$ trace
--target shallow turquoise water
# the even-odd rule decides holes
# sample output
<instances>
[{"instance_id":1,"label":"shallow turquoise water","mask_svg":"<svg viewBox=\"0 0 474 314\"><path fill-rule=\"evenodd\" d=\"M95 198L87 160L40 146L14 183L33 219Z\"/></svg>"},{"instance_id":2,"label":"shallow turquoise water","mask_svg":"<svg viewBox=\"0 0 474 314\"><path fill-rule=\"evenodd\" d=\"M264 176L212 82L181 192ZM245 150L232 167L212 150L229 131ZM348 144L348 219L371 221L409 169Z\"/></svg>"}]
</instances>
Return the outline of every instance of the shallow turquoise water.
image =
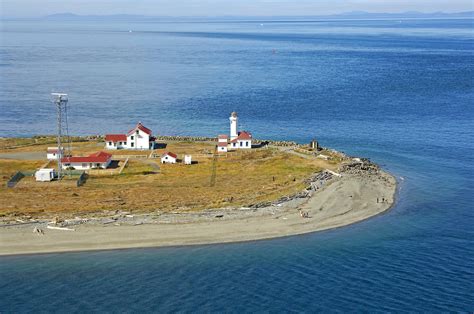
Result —
<instances>
[{"instance_id":1,"label":"shallow turquoise water","mask_svg":"<svg viewBox=\"0 0 474 314\"><path fill-rule=\"evenodd\" d=\"M115 23L4 22L2 32L0 54L0 136L25 135L54 132L54 112L47 100L52 88L70 93L72 133L85 134L124 131L139 119L160 134L187 134L211 136L226 130L229 111L238 110L243 126L259 138L286 139L307 142L315 135L324 145L373 159L400 178L399 202L390 212L361 223L335 230L268 241L208 246L42 255L0 258L0 312L180 311L243 312L267 311L280 312L348 311L369 312L473 311L474 307L473 155L474 131L474 46L472 20L415 20L402 21L265 22L263 27L258 23L160 23L138 24Z\"/></svg>"}]
</instances>

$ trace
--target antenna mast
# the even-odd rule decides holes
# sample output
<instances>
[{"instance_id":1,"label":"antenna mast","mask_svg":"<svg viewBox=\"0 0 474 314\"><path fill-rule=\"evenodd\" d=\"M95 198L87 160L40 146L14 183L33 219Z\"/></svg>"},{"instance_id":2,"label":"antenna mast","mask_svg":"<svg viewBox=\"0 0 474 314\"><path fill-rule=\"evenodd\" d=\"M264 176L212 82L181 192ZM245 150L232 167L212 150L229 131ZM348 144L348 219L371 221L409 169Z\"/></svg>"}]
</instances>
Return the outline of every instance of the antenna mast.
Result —
<instances>
[{"instance_id":1,"label":"antenna mast","mask_svg":"<svg viewBox=\"0 0 474 314\"><path fill-rule=\"evenodd\" d=\"M58 180L62 180L62 163L61 159L64 157L69 157L71 149L69 133L68 125L67 112L68 95L64 93L51 93L53 103L56 107L57 113L57 137L58 153L57 164Z\"/></svg>"}]
</instances>

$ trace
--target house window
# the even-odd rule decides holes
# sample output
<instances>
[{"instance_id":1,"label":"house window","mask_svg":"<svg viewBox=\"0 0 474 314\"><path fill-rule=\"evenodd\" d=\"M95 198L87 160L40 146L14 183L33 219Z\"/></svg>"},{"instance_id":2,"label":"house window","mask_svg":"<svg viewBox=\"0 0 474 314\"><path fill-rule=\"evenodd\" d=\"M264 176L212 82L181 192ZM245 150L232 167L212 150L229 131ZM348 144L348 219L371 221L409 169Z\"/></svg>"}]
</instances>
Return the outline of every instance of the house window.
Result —
<instances>
[{"instance_id":1,"label":"house window","mask_svg":"<svg viewBox=\"0 0 474 314\"><path fill-rule=\"evenodd\" d=\"M243 142L240 142L240 146L242 147L243 146Z\"/></svg>"},{"instance_id":2,"label":"house window","mask_svg":"<svg viewBox=\"0 0 474 314\"><path fill-rule=\"evenodd\" d=\"M109 142L109 146L112 146L112 142Z\"/></svg>"},{"instance_id":3,"label":"house window","mask_svg":"<svg viewBox=\"0 0 474 314\"><path fill-rule=\"evenodd\" d=\"M134 147L134 143L131 143L131 147Z\"/></svg>"},{"instance_id":4,"label":"house window","mask_svg":"<svg viewBox=\"0 0 474 314\"><path fill-rule=\"evenodd\" d=\"M233 147L236 147L236 143L233 143Z\"/></svg>"},{"instance_id":5,"label":"house window","mask_svg":"<svg viewBox=\"0 0 474 314\"><path fill-rule=\"evenodd\" d=\"M131 136L131 140L134 140L134 136Z\"/></svg>"},{"instance_id":6,"label":"house window","mask_svg":"<svg viewBox=\"0 0 474 314\"><path fill-rule=\"evenodd\" d=\"M139 131L137 129L136 132L137 136L139 133Z\"/></svg>"},{"instance_id":7,"label":"house window","mask_svg":"<svg viewBox=\"0 0 474 314\"><path fill-rule=\"evenodd\" d=\"M83 163L82 166L82 168L86 168L87 167L87 163Z\"/></svg>"},{"instance_id":8,"label":"house window","mask_svg":"<svg viewBox=\"0 0 474 314\"><path fill-rule=\"evenodd\" d=\"M247 148L249 146L249 142L247 140L246 145Z\"/></svg>"}]
</instances>

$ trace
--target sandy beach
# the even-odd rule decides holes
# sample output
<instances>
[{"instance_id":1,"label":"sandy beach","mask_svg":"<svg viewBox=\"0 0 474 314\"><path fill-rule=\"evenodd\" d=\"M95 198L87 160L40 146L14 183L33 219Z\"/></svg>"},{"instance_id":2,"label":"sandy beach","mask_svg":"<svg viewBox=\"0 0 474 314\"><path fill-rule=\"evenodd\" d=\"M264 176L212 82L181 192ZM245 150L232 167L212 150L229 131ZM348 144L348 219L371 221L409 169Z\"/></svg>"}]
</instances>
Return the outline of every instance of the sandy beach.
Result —
<instances>
[{"instance_id":1,"label":"sandy beach","mask_svg":"<svg viewBox=\"0 0 474 314\"><path fill-rule=\"evenodd\" d=\"M334 177L312 193L310 197L295 199L284 203L251 210L230 210L210 216L169 214L151 222L128 224L92 224L86 223L73 226L74 231L56 230L47 229L44 223L41 227L45 234L33 233L34 224L11 226L1 226L0 231L0 255L5 255L115 249L191 245L235 242L274 238L295 235L335 228L358 222L379 214L390 208L394 202L396 187L396 179L384 171L376 174L345 174L341 177ZM302 217L301 213L308 213L308 218Z\"/></svg>"}]
</instances>

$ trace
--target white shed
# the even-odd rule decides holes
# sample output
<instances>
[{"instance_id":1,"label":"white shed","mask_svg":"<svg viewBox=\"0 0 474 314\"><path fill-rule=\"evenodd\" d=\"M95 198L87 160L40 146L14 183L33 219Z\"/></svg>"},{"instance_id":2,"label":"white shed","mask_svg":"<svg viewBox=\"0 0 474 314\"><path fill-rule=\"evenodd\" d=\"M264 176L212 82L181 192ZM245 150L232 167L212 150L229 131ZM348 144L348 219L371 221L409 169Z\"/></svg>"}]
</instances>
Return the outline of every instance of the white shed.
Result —
<instances>
[{"instance_id":1,"label":"white shed","mask_svg":"<svg viewBox=\"0 0 474 314\"><path fill-rule=\"evenodd\" d=\"M36 181L47 182L47 181L51 181L56 177L56 173L55 169L51 168L44 168L37 171L36 171L35 175Z\"/></svg>"},{"instance_id":2,"label":"white shed","mask_svg":"<svg viewBox=\"0 0 474 314\"><path fill-rule=\"evenodd\" d=\"M64 150L62 147L59 150L58 147L48 147L47 150L47 159L50 160L57 160L58 158L62 158L62 157Z\"/></svg>"},{"instance_id":3,"label":"white shed","mask_svg":"<svg viewBox=\"0 0 474 314\"><path fill-rule=\"evenodd\" d=\"M164 164L164 163L175 164L177 160L177 155L173 153L169 152L167 152L163 154L161 158L161 163Z\"/></svg>"},{"instance_id":4,"label":"white shed","mask_svg":"<svg viewBox=\"0 0 474 314\"><path fill-rule=\"evenodd\" d=\"M227 152L228 148L228 136L226 135L219 135L218 138L218 143L217 148L218 152Z\"/></svg>"},{"instance_id":5,"label":"white shed","mask_svg":"<svg viewBox=\"0 0 474 314\"><path fill-rule=\"evenodd\" d=\"M192 163L192 156L190 155L185 155L184 158L184 164L187 165L191 165Z\"/></svg>"},{"instance_id":6,"label":"white shed","mask_svg":"<svg viewBox=\"0 0 474 314\"><path fill-rule=\"evenodd\" d=\"M224 142L218 142L218 152L227 152L228 150L228 144Z\"/></svg>"}]
</instances>

